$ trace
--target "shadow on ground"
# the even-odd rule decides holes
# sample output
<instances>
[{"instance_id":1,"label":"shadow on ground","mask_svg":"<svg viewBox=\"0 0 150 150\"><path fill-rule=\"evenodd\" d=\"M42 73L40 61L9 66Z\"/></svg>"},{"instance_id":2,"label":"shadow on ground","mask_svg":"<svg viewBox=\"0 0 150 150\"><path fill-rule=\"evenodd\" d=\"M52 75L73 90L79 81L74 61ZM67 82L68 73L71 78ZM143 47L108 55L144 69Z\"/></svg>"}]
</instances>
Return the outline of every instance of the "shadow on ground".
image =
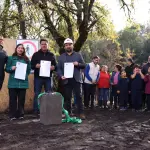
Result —
<instances>
[{"instance_id":1,"label":"shadow on ground","mask_svg":"<svg viewBox=\"0 0 150 150\"><path fill-rule=\"evenodd\" d=\"M0 150L61 150L120 150L146 150L150 149L150 113L137 113L129 111L125 112L120 112L113 110L114 111L102 110L97 109L92 112L90 111L86 111L87 119L81 124L76 124L66 123L59 125L45 126L39 123L38 120L33 119L33 116L29 115L26 116L25 120L21 121L9 122L11 121L6 120L6 115L0 115Z\"/></svg>"}]
</instances>

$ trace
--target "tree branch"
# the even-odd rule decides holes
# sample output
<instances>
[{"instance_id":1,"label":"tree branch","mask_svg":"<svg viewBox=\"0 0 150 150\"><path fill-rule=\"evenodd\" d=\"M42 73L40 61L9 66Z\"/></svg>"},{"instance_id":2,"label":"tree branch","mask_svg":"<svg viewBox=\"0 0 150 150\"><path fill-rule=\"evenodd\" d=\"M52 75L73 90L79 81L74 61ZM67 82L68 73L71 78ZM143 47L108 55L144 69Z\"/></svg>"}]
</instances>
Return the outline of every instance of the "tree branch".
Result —
<instances>
[{"instance_id":1,"label":"tree branch","mask_svg":"<svg viewBox=\"0 0 150 150\"><path fill-rule=\"evenodd\" d=\"M48 8L46 3L45 0L42 0L42 3L38 3L39 7L42 11L44 15L45 19L46 24L47 22L48 27L47 27L51 33L53 37L59 46L60 47L62 47L63 43L65 39L65 37L64 37L58 32L53 24L53 23L50 18L48 11ZM36 0L32 0L33 2ZM37 5L37 2L36 3Z\"/></svg>"},{"instance_id":2,"label":"tree branch","mask_svg":"<svg viewBox=\"0 0 150 150\"><path fill-rule=\"evenodd\" d=\"M57 1L54 0L53 3L57 8L58 12L59 12L66 22L68 27L67 30L68 28L68 33L69 37L73 39L74 40L73 32L72 25L71 20L70 22L69 13L67 16L65 13L62 9L61 10L59 6L61 6L55 2ZM67 6L66 7L67 9Z\"/></svg>"},{"instance_id":3,"label":"tree branch","mask_svg":"<svg viewBox=\"0 0 150 150\"><path fill-rule=\"evenodd\" d=\"M80 24L81 26L82 20L82 6L83 0L74 0L74 3L77 9L77 26L79 29Z\"/></svg>"}]
</instances>

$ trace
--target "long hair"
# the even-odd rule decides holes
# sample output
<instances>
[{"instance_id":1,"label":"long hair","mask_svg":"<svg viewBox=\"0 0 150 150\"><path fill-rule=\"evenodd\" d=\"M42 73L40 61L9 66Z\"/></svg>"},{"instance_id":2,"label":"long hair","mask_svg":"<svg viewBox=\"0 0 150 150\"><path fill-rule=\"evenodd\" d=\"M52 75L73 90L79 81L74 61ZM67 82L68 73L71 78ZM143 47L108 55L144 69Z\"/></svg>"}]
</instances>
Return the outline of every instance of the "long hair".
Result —
<instances>
[{"instance_id":1,"label":"long hair","mask_svg":"<svg viewBox=\"0 0 150 150\"><path fill-rule=\"evenodd\" d=\"M24 51L22 54L23 55L18 57L20 57L26 61L27 63L29 60L29 59L26 55L24 46L22 45L24 44L18 44L15 49L15 52L11 55L14 56L18 56L17 52L17 48L20 46L22 46Z\"/></svg>"}]
</instances>

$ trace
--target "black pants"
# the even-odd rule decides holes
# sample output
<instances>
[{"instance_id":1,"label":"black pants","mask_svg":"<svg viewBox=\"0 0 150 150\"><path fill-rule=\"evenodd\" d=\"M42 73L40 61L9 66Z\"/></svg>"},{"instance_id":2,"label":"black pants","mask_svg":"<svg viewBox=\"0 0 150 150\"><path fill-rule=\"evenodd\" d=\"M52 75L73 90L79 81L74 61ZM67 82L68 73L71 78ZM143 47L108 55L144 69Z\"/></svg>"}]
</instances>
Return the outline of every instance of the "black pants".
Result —
<instances>
[{"instance_id":1,"label":"black pants","mask_svg":"<svg viewBox=\"0 0 150 150\"><path fill-rule=\"evenodd\" d=\"M128 96L128 104L129 108L132 108L132 100L131 93L129 93Z\"/></svg>"},{"instance_id":2,"label":"black pants","mask_svg":"<svg viewBox=\"0 0 150 150\"><path fill-rule=\"evenodd\" d=\"M12 119L12 117L18 117L16 118L20 117L23 117L24 115L24 109L25 99L26 93L26 89L22 89L12 88L10 89L9 90L9 115Z\"/></svg>"},{"instance_id":3,"label":"black pants","mask_svg":"<svg viewBox=\"0 0 150 150\"><path fill-rule=\"evenodd\" d=\"M114 101L114 107L115 107L116 109L119 104L119 95L117 93L117 89L118 91L117 85L113 85L111 89L110 100L110 106L112 106Z\"/></svg>"},{"instance_id":4,"label":"black pants","mask_svg":"<svg viewBox=\"0 0 150 150\"><path fill-rule=\"evenodd\" d=\"M121 91L123 92L119 94L119 101L120 109L122 107L126 108L127 107L128 97L128 91L126 92Z\"/></svg>"},{"instance_id":5,"label":"black pants","mask_svg":"<svg viewBox=\"0 0 150 150\"><path fill-rule=\"evenodd\" d=\"M142 94L142 108L146 108L147 100L146 102L146 97L147 97L145 93L143 91Z\"/></svg>"},{"instance_id":6,"label":"black pants","mask_svg":"<svg viewBox=\"0 0 150 150\"><path fill-rule=\"evenodd\" d=\"M137 110L141 109L142 101L142 91L140 90L133 90L131 91L132 95L132 105L135 110Z\"/></svg>"},{"instance_id":7,"label":"black pants","mask_svg":"<svg viewBox=\"0 0 150 150\"><path fill-rule=\"evenodd\" d=\"M146 101L147 103L147 108L149 112L150 110L150 94L148 94L146 95L147 99Z\"/></svg>"},{"instance_id":8,"label":"black pants","mask_svg":"<svg viewBox=\"0 0 150 150\"><path fill-rule=\"evenodd\" d=\"M71 103L72 95L73 91L76 98L77 108L78 110L78 114L82 114L83 113L83 109L82 96L82 87L81 83L75 81L75 79L68 79L68 83L64 85L64 92L65 106L64 104L65 109L67 109L70 114L71 112Z\"/></svg>"},{"instance_id":9,"label":"black pants","mask_svg":"<svg viewBox=\"0 0 150 150\"><path fill-rule=\"evenodd\" d=\"M91 107L94 107L94 100L96 88L96 85L84 83L84 106L87 107L89 106L89 102L91 101Z\"/></svg>"}]
</instances>

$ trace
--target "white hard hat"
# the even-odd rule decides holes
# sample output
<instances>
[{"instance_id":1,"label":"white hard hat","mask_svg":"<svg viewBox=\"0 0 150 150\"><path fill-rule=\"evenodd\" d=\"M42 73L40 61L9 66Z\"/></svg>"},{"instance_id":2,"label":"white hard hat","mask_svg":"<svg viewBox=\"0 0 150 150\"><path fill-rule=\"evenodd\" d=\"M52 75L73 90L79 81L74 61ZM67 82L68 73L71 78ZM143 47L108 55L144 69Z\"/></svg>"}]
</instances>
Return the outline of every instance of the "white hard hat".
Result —
<instances>
[{"instance_id":1,"label":"white hard hat","mask_svg":"<svg viewBox=\"0 0 150 150\"><path fill-rule=\"evenodd\" d=\"M71 43L69 44L73 44L73 43L72 39L68 38L66 40L65 38L64 44Z\"/></svg>"}]
</instances>

